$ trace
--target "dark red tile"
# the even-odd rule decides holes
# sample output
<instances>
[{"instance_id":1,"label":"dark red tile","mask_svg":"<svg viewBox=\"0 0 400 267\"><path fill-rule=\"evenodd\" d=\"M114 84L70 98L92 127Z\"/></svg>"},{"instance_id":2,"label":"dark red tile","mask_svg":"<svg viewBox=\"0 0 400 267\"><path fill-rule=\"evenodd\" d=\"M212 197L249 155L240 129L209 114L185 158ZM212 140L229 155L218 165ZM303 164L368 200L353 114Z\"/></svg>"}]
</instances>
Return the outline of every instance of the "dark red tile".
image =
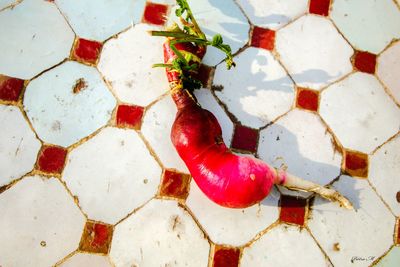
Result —
<instances>
[{"instance_id":1,"label":"dark red tile","mask_svg":"<svg viewBox=\"0 0 400 267\"><path fill-rule=\"evenodd\" d=\"M87 221L84 230L79 247L80 250L88 252L100 253L104 253L104 254L108 253L109 248L113 232L113 229L111 225L89 221Z\"/></svg>"},{"instance_id":2,"label":"dark red tile","mask_svg":"<svg viewBox=\"0 0 400 267\"><path fill-rule=\"evenodd\" d=\"M212 68L206 65L202 64L201 63L199 70L196 74L193 75L194 77L202 82L204 88L206 88L209 86L209 82L212 70Z\"/></svg>"},{"instance_id":3,"label":"dark red tile","mask_svg":"<svg viewBox=\"0 0 400 267\"><path fill-rule=\"evenodd\" d=\"M252 152L252 153L256 151L258 137L259 133L257 130L243 126L237 124L235 127L234 133L232 141L232 148L245 151Z\"/></svg>"},{"instance_id":4,"label":"dark red tile","mask_svg":"<svg viewBox=\"0 0 400 267\"><path fill-rule=\"evenodd\" d=\"M368 155L363 153L350 151L345 151L345 171L349 174L353 176L366 177L368 176Z\"/></svg>"},{"instance_id":5,"label":"dark red tile","mask_svg":"<svg viewBox=\"0 0 400 267\"><path fill-rule=\"evenodd\" d=\"M398 218L397 221L397 231L396 244L399 245L400 245L400 218Z\"/></svg>"},{"instance_id":6,"label":"dark red tile","mask_svg":"<svg viewBox=\"0 0 400 267\"><path fill-rule=\"evenodd\" d=\"M144 108L139 106L123 105L119 105L117 111L116 120L117 118L117 126L122 127L127 127L136 129L140 129L142 119L144 112Z\"/></svg>"},{"instance_id":7,"label":"dark red tile","mask_svg":"<svg viewBox=\"0 0 400 267\"><path fill-rule=\"evenodd\" d=\"M50 146L45 146L47 145L43 146L39 155L37 164L38 170L48 173L61 173L62 169L63 169L66 157L67 151L66 149L60 147Z\"/></svg>"},{"instance_id":8,"label":"dark red tile","mask_svg":"<svg viewBox=\"0 0 400 267\"><path fill-rule=\"evenodd\" d=\"M215 250L215 251L213 259L213 267L237 267L239 264L240 250L236 248L220 247L217 246Z\"/></svg>"},{"instance_id":9,"label":"dark red tile","mask_svg":"<svg viewBox=\"0 0 400 267\"><path fill-rule=\"evenodd\" d=\"M303 88L298 88L297 95L297 102L296 100L297 107L299 107L307 110L316 111L318 110L319 102L319 93L316 91Z\"/></svg>"},{"instance_id":10,"label":"dark red tile","mask_svg":"<svg viewBox=\"0 0 400 267\"><path fill-rule=\"evenodd\" d=\"M164 172L160 191L160 195L163 196L173 197L181 199L186 199L187 195L188 195L189 189L190 176L186 174L180 173L173 170L166 169Z\"/></svg>"},{"instance_id":11,"label":"dark red tile","mask_svg":"<svg viewBox=\"0 0 400 267\"><path fill-rule=\"evenodd\" d=\"M163 4L159 4L155 3L147 2L146 5L144 12L143 18L143 22L158 25L164 25L166 21L166 18L168 10L168 6Z\"/></svg>"},{"instance_id":12,"label":"dark red tile","mask_svg":"<svg viewBox=\"0 0 400 267\"><path fill-rule=\"evenodd\" d=\"M294 197L294 196L283 195L281 196L280 205L281 208L280 213L280 221L283 222L300 225L301 226L303 226L305 221L305 217L307 201L306 199Z\"/></svg>"},{"instance_id":13,"label":"dark red tile","mask_svg":"<svg viewBox=\"0 0 400 267\"><path fill-rule=\"evenodd\" d=\"M400 202L400 192L399 190L396 194L396 199L399 204Z\"/></svg>"},{"instance_id":14,"label":"dark red tile","mask_svg":"<svg viewBox=\"0 0 400 267\"><path fill-rule=\"evenodd\" d=\"M272 50L274 49L275 39L275 31L255 26L253 30L251 41L251 46L256 47L263 48L268 50Z\"/></svg>"},{"instance_id":15,"label":"dark red tile","mask_svg":"<svg viewBox=\"0 0 400 267\"><path fill-rule=\"evenodd\" d=\"M330 1L331 0L310 0L309 12L313 14L316 14L324 16L328 16L329 15Z\"/></svg>"},{"instance_id":16,"label":"dark red tile","mask_svg":"<svg viewBox=\"0 0 400 267\"><path fill-rule=\"evenodd\" d=\"M24 85L24 80L23 80L2 75L0 75L0 100L9 101L18 101Z\"/></svg>"},{"instance_id":17,"label":"dark red tile","mask_svg":"<svg viewBox=\"0 0 400 267\"><path fill-rule=\"evenodd\" d=\"M354 67L358 70L362 72L373 74L375 73L376 59L376 55L368 52L360 51L356 51L354 58Z\"/></svg>"},{"instance_id":18,"label":"dark red tile","mask_svg":"<svg viewBox=\"0 0 400 267\"><path fill-rule=\"evenodd\" d=\"M102 45L103 44L96 41L87 40L85 39L79 38L75 43L73 53L73 59L86 63L95 64L97 61L101 51Z\"/></svg>"}]
</instances>

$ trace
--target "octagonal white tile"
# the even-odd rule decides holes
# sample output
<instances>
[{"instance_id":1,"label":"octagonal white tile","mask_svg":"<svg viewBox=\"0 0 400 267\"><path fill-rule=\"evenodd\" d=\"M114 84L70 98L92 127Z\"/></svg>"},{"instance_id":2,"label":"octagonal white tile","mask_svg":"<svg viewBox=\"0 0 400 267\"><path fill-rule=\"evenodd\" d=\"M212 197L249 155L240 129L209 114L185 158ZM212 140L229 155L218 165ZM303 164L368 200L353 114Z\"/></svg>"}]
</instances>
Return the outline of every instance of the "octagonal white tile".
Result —
<instances>
[{"instance_id":1,"label":"octagonal white tile","mask_svg":"<svg viewBox=\"0 0 400 267\"><path fill-rule=\"evenodd\" d=\"M321 93L320 113L323 118L329 125L344 147L367 153L371 152L389 138L398 132L400 125L400 110L385 92L383 87L374 76L362 73L355 73L343 80L331 86Z\"/></svg>"},{"instance_id":2,"label":"octagonal white tile","mask_svg":"<svg viewBox=\"0 0 400 267\"><path fill-rule=\"evenodd\" d=\"M383 258L379 260L379 262L375 265L373 266L380 267L397 267L399 262L400 262L400 248L398 245L397 247L395 246L390 250L388 254L383 257Z\"/></svg>"},{"instance_id":3,"label":"octagonal white tile","mask_svg":"<svg viewBox=\"0 0 400 267\"><path fill-rule=\"evenodd\" d=\"M220 100L226 104L229 110L245 125L255 128L262 127L286 112L290 109L293 104L294 94L294 84L278 61L276 61L270 52L263 49L249 47L234 59L238 66L230 70L226 69L225 64L221 64L217 66L213 82L214 86L223 86L222 90L216 90L215 93Z\"/></svg>"},{"instance_id":4,"label":"octagonal white tile","mask_svg":"<svg viewBox=\"0 0 400 267\"><path fill-rule=\"evenodd\" d=\"M298 86L310 88L318 90L331 83L341 78L352 71L352 65L349 58L353 55L353 50L350 45L346 42L336 29L330 20L314 15L308 15L302 17L293 23L278 31L276 35L276 48L280 56L281 61L287 69Z\"/></svg>"},{"instance_id":5,"label":"octagonal white tile","mask_svg":"<svg viewBox=\"0 0 400 267\"><path fill-rule=\"evenodd\" d=\"M266 266L275 266L279 267L292 266L331 266L318 246L307 230L305 229L300 230L298 227L280 224L269 231L249 247L245 248L241 260L241 267Z\"/></svg>"},{"instance_id":6,"label":"octagonal white tile","mask_svg":"<svg viewBox=\"0 0 400 267\"><path fill-rule=\"evenodd\" d=\"M62 176L71 192L78 197L81 208L88 216L91 219L111 224L114 224L155 195L160 182L161 172L161 168L151 155L144 143L139 136L134 130L129 130L107 127L90 140L75 149L70 153Z\"/></svg>"},{"instance_id":7,"label":"octagonal white tile","mask_svg":"<svg viewBox=\"0 0 400 267\"><path fill-rule=\"evenodd\" d=\"M24 79L29 79L48 68L53 66L69 56L70 51L74 38L74 34L54 4L46 1L38 0L26 0L14 8L6 9L0 13L0 52L0 73L13 77Z\"/></svg>"},{"instance_id":8,"label":"octagonal white tile","mask_svg":"<svg viewBox=\"0 0 400 267\"><path fill-rule=\"evenodd\" d=\"M171 141L170 136L171 128L174 121L177 109L170 95L167 95L148 109L143 119L141 130L145 138L150 144L161 161L166 168L175 168L182 172L189 173L188 169L183 161L179 156Z\"/></svg>"},{"instance_id":9,"label":"octagonal white tile","mask_svg":"<svg viewBox=\"0 0 400 267\"><path fill-rule=\"evenodd\" d=\"M382 53L379 57L377 61L378 65L377 70L377 75L386 86L397 102L400 103L400 79L398 79L398 73L400 73L400 42L397 42L392 46Z\"/></svg>"},{"instance_id":10,"label":"octagonal white tile","mask_svg":"<svg viewBox=\"0 0 400 267\"><path fill-rule=\"evenodd\" d=\"M313 204L311 217L308 222L310 230L329 257L335 266L369 266L373 261L364 261L352 259L358 257L365 258L372 257L379 258L393 243L393 231L395 223L395 218L389 211L369 185L368 181L347 176L341 176L339 181L332 186L350 200L353 204L355 210L347 210L334 203L317 198Z\"/></svg>"},{"instance_id":11,"label":"octagonal white tile","mask_svg":"<svg viewBox=\"0 0 400 267\"><path fill-rule=\"evenodd\" d=\"M108 258L108 257L100 255L91 254L85 253L76 253L76 254L66 260L60 265L57 266L64 267L86 267L90 266L97 267L112 267L112 266Z\"/></svg>"},{"instance_id":12,"label":"octagonal white tile","mask_svg":"<svg viewBox=\"0 0 400 267\"><path fill-rule=\"evenodd\" d=\"M280 196L279 192L273 188L268 197L259 203L248 208L242 209L233 209L220 206L216 204L207 198L194 181L191 182L189 195L186 202L187 205L209 236L212 241L217 244L225 244L235 246L240 246L246 244L260 232L268 227L278 219L279 215L278 203Z\"/></svg>"},{"instance_id":13,"label":"octagonal white tile","mask_svg":"<svg viewBox=\"0 0 400 267\"><path fill-rule=\"evenodd\" d=\"M116 267L126 266L207 266L210 246L207 240L190 215L174 201L166 200L158 200L154 199L137 212L126 219L115 227L110 254L110 258Z\"/></svg>"},{"instance_id":14,"label":"octagonal white tile","mask_svg":"<svg viewBox=\"0 0 400 267\"><path fill-rule=\"evenodd\" d=\"M10 106L0 105L0 123L2 130L0 132L0 187L9 183L25 174L33 169L41 144L32 131L29 126L18 107Z\"/></svg>"},{"instance_id":15,"label":"octagonal white tile","mask_svg":"<svg viewBox=\"0 0 400 267\"><path fill-rule=\"evenodd\" d=\"M99 73L96 69L76 62L69 61L47 72L30 82L26 90L23 104L29 118L39 137L44 141L66 147L89 135L107 123L115 106L116 101L102 80ZM76 86L79 82L81 80L81 86Z\"/></svg>"},{"instance_id":16,"label":"octagonal white tile","mask_svg":"<svg viewBox=\"0 0 400 267\"><path fill-rule=\"evenodd\" d=\"M382 0L378 1L374 0L354 0L350 1L346 0L335 0L332 5L331 12L331 17L340 30L353 46L354 46L359 50L368 51L376 54L383 50L393 39L400 37L400 11L399 9L392 0Z\"/></svg>"},{"instance_id":17,"label":"octagonal white tile","mask_svg":"<svg viewBox=\"0 0 400 267\"><path fill-rule=\"evenodd\" d=\"M1 212L0 229L0 241L1 245L0 254L0 265L5 266L51 266L64 257L78 248L79 243L85 222L85 218L76 205L73 200L59 180L55 178L47 178L39 176L33 176L25 178L6 191L0 194L0 208Z\"/></svg>"},{"instance_id":18,"label":"octagonal white tile","mask_svg":"<svg viewBox=\"0 0 400 267\"><path fill-rule=\"evenodd\" d=\"M340 174L342 155L335 150L332 144L332 138L318 116L309 112L295 109L270 126L260 132L258 152L259 157L275 168L279 168L283 165L287 167L288 172L308 180L324 185L329 183ZM281 187L285 194L308 196L311 194L290 191Z\"/></svg>"},{"instance_id":19,"label":"octagonal white tile","mask_svg":"<svg viewBox=\"0 0 400 267\"><path fill-rule=\"evenodd\" d=\"M82 38L99 41L103 41L113 35L125 29L129 26L140 22L143 11L144 10L145 0L115 0L111 1L103 0L89 0L85 1L73 0L55 0L57 5L65 16L78 36Z\"/></svg>"},{"instance_id":20,"label":"octagonal white tile","mask_svg":"<svg viewBox=\"0 0 400 267\"><path fill-rule=\"evenodd\" d=\"M308 11L308 0L280 0L278 1L274 0L239 0L238 3L243 9L245 13L253 24L266 28L276 30L280 28L296 18L304 14Z\"/></svg>"},{"instance_id":21,"label":"octagonal white tile","mask_svg":"<svg viewBox=\"0 0 400 267\"><path fill-rule=\"evenodd\" d=\"M166 38L159 37L153 37L146 31L158 28L144 24L139 24L119 35L116 39L112 39L104 45L98 67L105 77L111 84L116 95L121 101L142 106L146 106L169 89L164 68L152 68L153 64L163 62L163 52L162 45Z\"/></svg>"}]
</instances>

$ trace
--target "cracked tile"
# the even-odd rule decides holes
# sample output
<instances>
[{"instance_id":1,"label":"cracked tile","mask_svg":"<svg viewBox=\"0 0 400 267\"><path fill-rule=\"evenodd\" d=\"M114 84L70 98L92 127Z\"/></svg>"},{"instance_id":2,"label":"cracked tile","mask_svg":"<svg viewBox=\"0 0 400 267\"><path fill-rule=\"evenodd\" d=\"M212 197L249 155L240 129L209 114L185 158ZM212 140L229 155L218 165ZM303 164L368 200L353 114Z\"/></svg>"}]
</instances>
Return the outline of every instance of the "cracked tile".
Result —
<instances>
[{"instance_id":1,"label":"cracked tile","mask_svg":"<svg viewBox=\"0 0 400 267\"><path fill-rule=\"evenodd\" d=\"M102 267L112 267L112 266L107 256L83 253L77 253L68 259L60 265L57 266L64 267L85 267L89 266Z\"/></svg>"},{"instance_id":2,"label":"cracked tile","mask_svg":"<svg viewBox=\"0 0 400 267\"><path fill-rule=\"evenodd\" d=\"M398 79L398 73L400 73L400 42L397 42L392 46L381 54L378 59L377 75L387 87L390 92L399 105L400 103L400 79Z\"/></svg>"}]
</instances>

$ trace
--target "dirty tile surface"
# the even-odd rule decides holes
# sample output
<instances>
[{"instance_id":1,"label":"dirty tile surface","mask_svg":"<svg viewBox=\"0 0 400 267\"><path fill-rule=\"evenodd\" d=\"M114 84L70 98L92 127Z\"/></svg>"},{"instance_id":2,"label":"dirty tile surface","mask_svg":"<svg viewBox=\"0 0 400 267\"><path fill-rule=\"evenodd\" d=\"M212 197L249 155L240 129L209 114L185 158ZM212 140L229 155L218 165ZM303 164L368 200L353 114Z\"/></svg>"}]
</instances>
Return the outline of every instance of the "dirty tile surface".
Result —
<instances>
[{"instance_id":1,"label":"dirty tile surface","mask_svg":"<svg viewBox=\"0 0 400 267\"><path fill-rule=\"evenodd\" d=\"M176 19L176 0L86 0L0 0L0 267L17 266L151 266L308 266L312 267L397 266L399 261L400 227L400 84L398 79L400 56L400 0L188 0L201 27L210 40L217 32L231 46L236 67L227 71L223 53L212 47L208 49L197 77L204 86L192 93L199 104L213 113L221 126L222 136L212 140L220 146L222 141L238 156L259 158L272 167L338 190L353 203L355 210L347 210L314 194L289 190L281 185L274 186L268 196L253 206L239 209L225 208L214 203L201 191L171 142L171 129L177 112L163 68L152 68L153 64L163 62L163 37L151 37L147 31L164 29ZM212 180L228 186L231 181ZM210 129L202 129L205 137Z\"/></svg>"}]
</instances>

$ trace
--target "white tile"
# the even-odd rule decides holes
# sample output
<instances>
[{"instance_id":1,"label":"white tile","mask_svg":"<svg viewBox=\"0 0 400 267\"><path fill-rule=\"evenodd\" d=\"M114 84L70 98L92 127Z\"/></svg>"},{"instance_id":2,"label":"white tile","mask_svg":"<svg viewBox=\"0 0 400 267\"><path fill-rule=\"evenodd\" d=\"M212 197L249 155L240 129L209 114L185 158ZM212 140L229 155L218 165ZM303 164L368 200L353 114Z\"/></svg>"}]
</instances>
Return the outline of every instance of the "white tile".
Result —
<instances>
[{"instance_id":1,"label":"white tile","mask_svg":"<svg viewBox=\"0 0 400 267\"><path fill-rule=\"evenodd\" d=\"M378 66L377 69L377 75L386 86L397 102L400 103L400 79L398 79L398 73L400 73L400 42L397 42L392 46L381 54L377 61Z\"/></svg>"},{"instance_id":2,"label":"white tile","mask_svg":"<svg viewBox=\"0 0 400 267\"><path fill-rule=\"evenodd\" d=\"M353 50L350 45L346 42L336 29L330 20L314 15L308 15L302 17L293 23L278 31L276 37L276 48L280 56L281 61L287 69L298 86L306 87L318 90L327 85L339 79L352 71L352 66L349 58L353 55Z\"/></svg>"},{"instance_id":3,"label":"white tile","mask_svg":"<svg viewBox=\"0 0 400 267\"><path fill-rule=\"evenodd\" d=\"M187 205L209 236L212 241L217 244L225 244L235 246L241 246L253 239L258 233L265 229L277 220L279 216L278 203L280 195L273 187L268 197L261 201L260 203L244 209L235 209L222 207L209 200L200 190L194 181L191 181L190 192L186 202Z\"/></svg>"},{"instance_id":4,"label":"white tile","mask_svg":"<svg viewBox=\"0 0 400 267\"><path fill-rule=\"evenodd\" d=\"M55 144L66 147L89 135L99 128L107 123L115 106L116 101L102 80L101 76L96 69L76 62L68 61L61 65L43 74L29 83L26 90L23 104L28 116L40 138L46 142ZM79 92L74 92L75 86L80 79L83 79L85 85Z\"/></svg>"},{"instance_id":5,"label":"white tile","mask_svg":"<svg viewBox=\"0 0 400 267\"><path fill-rule=\"evenodd\" d=\"M142 106L146 106L168 90L168 85L164 68L152 68L153 63L163 63L163 52L162 45L165 40L163 37L152 37L147 31L153 29L161 29L144 24L139 24L119 35L116 39L112 39L104 45L98 66L99 69L110 83L117 96L121 101Z\"/></svg>"},{"instance_id":6,"label":"white tile","mask_svg":"<svg viewBox=\"0 0 400 267\"><path fill-rule=\"evenodd\" d=\"M371 266L372 260L361 260L351 259L354 257L360 257L365 258L372 257L379 258L393 243L393 233L395 222L394 216L392 215L369 185L367 181L347 176L341 176L339 181L334 184L334 188L350 200L355 208L355 210L347 210L340 207L335 203L329 202L320 198L316 198L312 208L311 217L308 222L310 230L331 260L334 266Z\"/></svg>"},{"instance_id":7,"label":"white tile","mask_svg":"<svg viewBox=\"0 0 400 267\"><path fill-rule=\"evenodd\" d=\"M161 161L166 168L175 168L182 172L189 173L188 169L183 161L179 156L170 138L171 128L174 121L177 109L170 95L167 95L147 110L143 120L141 130L145 138L150 144Z\"/></svg>"},{"instance_id":8,"label":"white tile","mask_svg":"<svg viewBox=\"0 0 400 267\"><path fill-rule=\"evenodd\" d=\"M57 266L64 267L86 267L90 266L97 267L112 267L108 258L109 257L99 255L83 253L76 253L76 254L69 258L60 265Z\"/></svg>"},{"instance_id":9,"label":"white tile","mask_svg":"<svg viewBox=\"0 0 400 267\"><path fill-rule=\"evenodd\" d=\"M1 212L0 229L0 241L1 245L0 254L0 265L7 266L49 266L53 265L61 259L78 248L79 243L83 230L85 222L85 218L76 205L73 200L59 180L55 178L48 178L37 176L25 178L0 195L0 208Z\"/></svg>"},{"instance_id":10,"label":"white tile","mask_svg":"<svg viewBox=\"0 0 400 267\"><path fill-rule=\"evenodd\" d=\"M110 224L114 224L155 195L160 182L161 172L161 168L149 152L146 146L137 133L133 130L129 130L107 127L94 137L85 143L75 149L70 153L62 176L72 194L78 197L80 205L89 218Z\"/></svg>"},{"instance_id":11,"label":"white tile","mask_svg":"<svg viewBox=\"0 0 400 267\"><path fill-rule=\"evenodd\" d=\"M345 37L359 50L368 51L376 54L383 50L393 39L400 37L400 11L399 9L392 0L382 0L378 1L374 0L354 0L350 1L346 0L335 0L332 5L331 16L333 20Z\"/></svg>"},{"instance_id":12,"label":"white tile","mask_svg":"<svg viewBox=\"0 0 400 267\"><path fill-rule=\"evenodd\" d=\"M396 198L396 194L400 191L400 181L399 177L400 169L400 134L396 138L390 141L380 148L370 157L369 174L368 176L371 183L376 189L378 193L390 207L396 216L400 216L400 204Z\"/></svg>"},{"instance_id":13,"label":"white tile","mask_svg":"<svg viewBox=\"0 0 400 267\"><path fill-rule=\"evenodd\" d=\"M278 61L274 59L271 53L263 49L255 48L250 47L234 58L238 66L227 71L225 64L218 65L214 77L213 85L217 86L222 85L223 89L214 93L227 105L228 109L245 125L255 128L262 127L286 112L290 109L293 103L294 95L294 84Z\"/></svg>"},{"instance_id":14,"label":"white tile","mask_svg":"<svg viewBox=\"0 0 400 267\"><path fill-rule=\"evenodd\" d=\"M74 34L54 4L46 1L38 0L25 0L14 8L5 10L0 13L0 54L0 73L13 77L24 79L29 79L46 69L51 67L60 62L69 55L74 38Z\"/></svg>"},{"instance_id":15,"label":"white tile","mask_svg":"<svg viewBox=\"0 0 400 267\"><path fill-rule=\"evenodd\" d=\"M1 10L14 4L17 4L23 0L1 0L0 3L0 10Z\"/></svg>"},{"instance_id":16,"label":"white tile","mask_svg":"<svg viewBox=\"0 0 400 267\"><path fill-rule=\"evenodd\" d=\"M0 187L9 183L25 174L33 169L41 144L32 131L29 126L18 107L0 105L0 124L2 129L0 132Z\"/></svg>"},{"instance_id":17,"label":"white tile","mask_svg":"<svg viewBox=\"0 0 400 267\"><path fill-rule=\"evenodd\" d=\"M116 267L125 266L207 266L210 246L207 240L190 215L174 201L166 200L152 200L141 209L116 226L114 232L110 254L110 258Z\"/></svg>"},{"instance_id":18,"label":"white tile","mask_svg":"<svg viewBox=\"0 0 400 267\"><path fill-rule=\"evenodd\" d=\"M398 245L397 247L393 247L387 255L381 259L379 261L375 266L378 267L397 267L400 261L400 248Z\"/></svg>"},{"instance_id":19,"label":"white tile","mask_svg":"<svg viewBox=\"0 0 400 267\"><path fill-rule=\"evenodd\" d=\"M314 267L331 266L319 247L306 229L301 230L298 227L281 224L266 233L258 240L249 247L244 249L240 266L244 267L263 266L274 266L278 267L293 266L305 266Z\"/></svg>"},{"instance_id":20,"label":"white tile","mask_svg":"<svg viewBox=\"0 0 400 267\"><path fill-rule=\"evenodd\" d=\"M385 92L383 87L374 76L362 73L355 73L343 80L331 86L321 93L320 113L323 118L329 125L344 147L367 153L371 152L393 135L398 132L400 125L400 110Z\"/></svg>"},{"instance_id":21,"label":"white tile","mask_svg":"<svg viewBox=\"0 0 400 267\"><path fill-rule=\"evenodd\" d=\"M239 0L238 3L243 9L245 13L249 18L252 23L258 26L270 29L276 30L280 28L288 23L294 19L304 14L308 11L308 0Z\"/></svg>"},{"instance_id":22,"label":"white tile","mask_svg":"<svg viewBox=\"0 0 400 267\"><path fill-rule=\"evenodd\" d=\"M145 2L145 0L115 0L111 1L105 0L88 0L84 1L74 0L55 0L57 5L65 16L78 36L85 39L102 41L134 24L140 22L143 13Z\"/></svg>"}]
</instances>

